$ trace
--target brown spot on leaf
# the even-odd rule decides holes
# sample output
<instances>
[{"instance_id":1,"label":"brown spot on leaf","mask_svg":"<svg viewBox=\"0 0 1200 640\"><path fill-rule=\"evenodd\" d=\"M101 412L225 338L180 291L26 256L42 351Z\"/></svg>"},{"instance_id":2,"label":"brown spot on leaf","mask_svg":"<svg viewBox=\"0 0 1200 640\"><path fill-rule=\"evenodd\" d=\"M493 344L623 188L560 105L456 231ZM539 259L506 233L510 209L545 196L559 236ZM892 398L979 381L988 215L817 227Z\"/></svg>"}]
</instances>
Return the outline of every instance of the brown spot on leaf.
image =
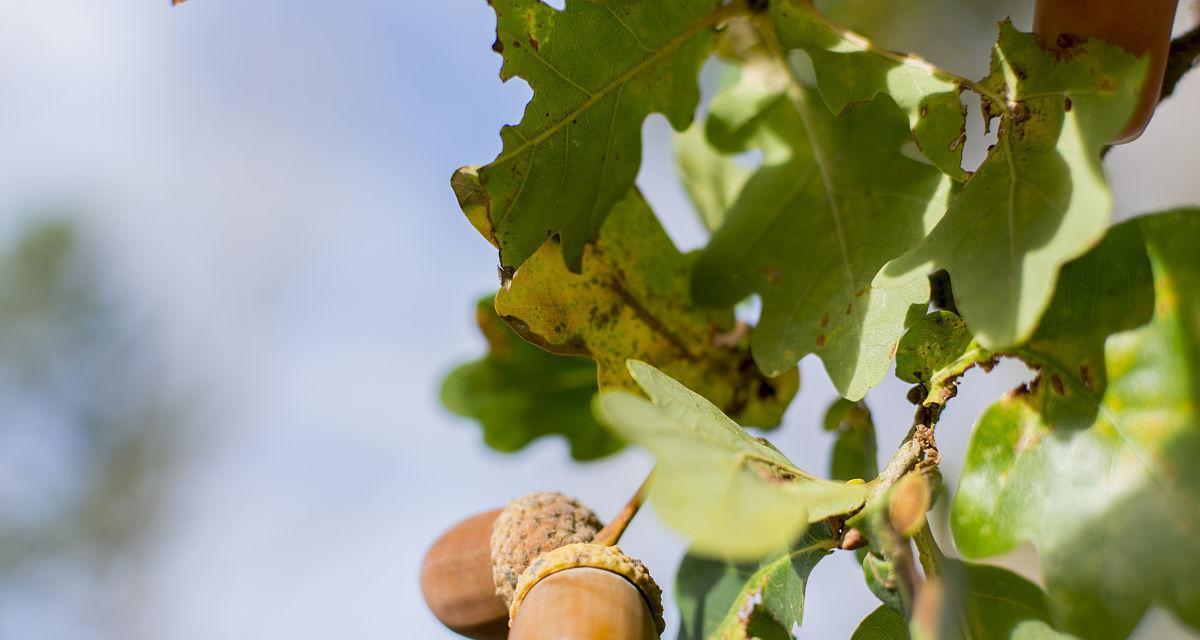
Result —
<instances>
[{"instance_id":1,"label":"brown spot on leaf","mask_svg":"<svg viewBox=\"0 0 1200 640\"><path fill-rule=\"evenodd\" d=\"M1015 454L1020 454L1036 446L1041 439L1041 435L1033 429L1025 429L1018 440L1014 445L1013 449Z\"/></svg>"},{"instance_id":2,"label":"brown spot on leaf","mask_svg":"<svg viewBox=\"0 0 1200 640\"><path fill-rule=\"evenodd\" d=\"M819 334L816 339L816 346L819 348L823 348L827 337L823 334Z\"/></svg>"},{"instance_id":3,"label":"brown spot on leaf","mask_svg":"<svg viewBox=\"0 0 1200 640\"><path fill-rule=\"evenodd\" d=\"M491 48L494 52L502 55L504 50L503 42L497 37L493 43Z\"/></svg>"},{"instance_id":4,"label":"brown spot on leaf","mask_svg":"<svg viewBox=\"0 0 1200 640\"><path fill-rule=\"evenodd\" d=\"M1006 399L1016 399L1030 394L1031 392L1029 385L1022 383L1022 384L1008 392L1005 396Z\"/></svg>"},{"instance_id":5,"label":"brown spot on leaf","mask_svg":"<svg viewBox=\"0 0 1200 640\"><path fill-rule=\"evenodd\" d=\"M1051 375L1051 385L1054 392L1061 396L1065 396L1064 384L1061 378L1056 374Z\"/></svg>"},{"instance_id":6,"label":"brown spot on leaf","mask_svg":"<svg viewBox=\"0 0 1200 640\"><path fill-rule=\"evenodd\" d=\"M1065 97L1064 110L1066 112L1070 112L1072 108L1072 102L1069 97Z\"/></svg>"},{"instance_id":7,"label":"brown spot on leaf","mask_svg":"<svg viewBox=\"0 0 1200 640\"><path fill-rule=\"evenodd\" d=\"M830 319L828 313L822 315L820 322L820 328L824 328L828 326Z\"/></svg>"},{"instance_id":8,"label":"brown spot on leaf","mask_svg":"<svg viewBox=\"0 0 1200 640\"><path fill-rule=\"evenodd\" d=\"M1071 49L1086 41L1085 37L1069 33L1062 33L1057 36L1056 43L1057 46L1062 49Z\"/></svg>"},{"instance_id":9,"label":"brown spot on leaf","mask_svg":"<svg viewBox=\"0 0 1200 640\"><path fill-rule=\"evenodd\" d=\"M1090 391L1094 390L1090 367L1085 363L1080 366L1080 376L1084 387Z\"/></svg>"},{"instance_id":10,"label":"brown spot on leaf","mask_svg":"<svg viewBox=\"0 0 1200 640\"><path fill-rule=\"evenodd\" d=\"M533 50L538 51L539 49L539 43L531 34L528 39L529 45Z\"/></svg>"}]
</instances>

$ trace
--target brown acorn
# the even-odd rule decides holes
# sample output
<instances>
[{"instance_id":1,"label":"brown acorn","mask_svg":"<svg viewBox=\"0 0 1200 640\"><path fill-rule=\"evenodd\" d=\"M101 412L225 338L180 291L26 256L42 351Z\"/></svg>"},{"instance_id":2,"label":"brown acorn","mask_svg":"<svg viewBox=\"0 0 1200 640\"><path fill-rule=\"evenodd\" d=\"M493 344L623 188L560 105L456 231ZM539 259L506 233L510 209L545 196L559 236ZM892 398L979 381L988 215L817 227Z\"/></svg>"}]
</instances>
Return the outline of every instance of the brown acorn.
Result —
<instances>
[{"instance_id":1,"label":"brown acorn","mask_svg":"<svg viewBox=\"0 0 1200 640\"><path fill-rule=\"evenodd\" d=\"M519 577L529 563L543 553L565 544L591 541L602 527L594 513L574 499L552 492L538 492L515 499L505 508L479 514L457 524L434 543L426 554L421 573L422 590L429 608L441 622L456 633L480 640L505 639L508 629L508 604Z\"/></svg>"},{"instance_id":2,"label":"brown acorn","mask_svg":"<svg viewBox=\"0 0 1200 640\"><path fill-rule=\"evenodd\" d=\"M1137 107L1124 128L1110 141L1115 144L1125 143L1137 138L1148 123L1157 105L1163 82L1177 0L1144 0L1137 2L1126 0L1037 0L1034 13L1033 30L1042 47L1052 51L1062 51L1070 48L1082 38L1096 38L1119 46L1129 53L1138 56L1149 55L1149 64Z\"/></svg>"},{"instance_id":3,"label":"brown acorn","mask_svg":"<svg viewBox=\"0 0 1200 640\"><path fill-rule=\"evenodd\" d=\"M665 627L660 590L642 563L624 554L619 547L584 543L565 545L540 556L522 574L515 589L510 611L511 627L509 640L604 640L618 638L629 640L651 640L659 637Z\"/></svg>"},{"instance_id":4,"label":"brown acorn","mask_svg":"<svg viewBox=\"0 0 1200 640\"><path fill-rule=\"evenodd\" d=\"M445 532L427 551L421 570L421 586L427 604L436 617L451 630L461 635L479 640L499 640L506 637L508 629L508 611L505 601L496 594L492 576L490 542L494 522L502 510L496 509L466 519Z\"/></svg>"}]
</instances>

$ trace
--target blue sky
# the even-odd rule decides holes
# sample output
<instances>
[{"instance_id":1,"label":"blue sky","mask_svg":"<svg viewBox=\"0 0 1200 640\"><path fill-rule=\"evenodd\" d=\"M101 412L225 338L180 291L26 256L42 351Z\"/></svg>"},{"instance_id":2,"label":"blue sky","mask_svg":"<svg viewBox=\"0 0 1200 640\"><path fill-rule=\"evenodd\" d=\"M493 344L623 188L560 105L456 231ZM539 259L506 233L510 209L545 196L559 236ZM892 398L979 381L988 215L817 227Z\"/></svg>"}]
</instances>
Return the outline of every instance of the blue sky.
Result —
<instances>
[{"instance_id":1,"label":"blue sky","mask_svg":"<svg viewBox=\"0 0 1200 640\"><path fill-rule=\"evenodd\" d=\"M416 573L425 546L454 521L528 491L555 488L581 497L604 516L616 512L651 464L635 450L595 464L572 465L562 441L542 441L516 456L489 453L472 424L446 414L436 403L437 381L450 366L483 350L472 324L473 300L496 286L494 254L460 215L447 181L457 165L486 163L499 151L499 125L519 120L529 89L498 81L499 58L490 51L495 20L482 0L365 2L193 0L173 10L166 0L0 0L0 206L9 224L24 212L50 205L75 209L128 289L129 303L153 320L149 339L164 353L163 379L194 405L186 454L170 487L153 544L127 559L109 594L79 593L61 584L35 598L0 603L0 627L29 638L136 638L180 640L448 637L421 602ZM1195 148L1200 128L1194 116L1200 82L1185 83L1138 145L1114 151L1110 163L1122 214L1200 200ZM844 637L874 605L847 553L820 564L813 580L803 638ZM824 473L829 443L817 420L834 393L818 362L804 361L802 393L775 442L803 467ZM681 246L696 247L701 233L671 176L668 127L657 117L649 120L641 185ZM943 449L961 453L974 412L1022 377L1019 367L1005 367L987 377L976 374L941 426ZM667 592L683 545L648 513L636 521L623 546L646 561ZM871 403L882 423L881 448L898 439L909 424L903 385L888 382Z\"/></svg>"}]
</instances>

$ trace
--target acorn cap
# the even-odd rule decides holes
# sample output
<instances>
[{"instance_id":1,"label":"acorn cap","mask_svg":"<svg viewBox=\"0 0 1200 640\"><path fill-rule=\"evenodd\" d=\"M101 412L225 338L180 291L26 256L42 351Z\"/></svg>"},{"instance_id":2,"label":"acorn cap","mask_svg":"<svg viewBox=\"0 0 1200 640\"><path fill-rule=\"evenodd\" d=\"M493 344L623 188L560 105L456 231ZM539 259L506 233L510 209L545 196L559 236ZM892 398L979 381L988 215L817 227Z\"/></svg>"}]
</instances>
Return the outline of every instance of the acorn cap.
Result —
<instances>
[{"instance_id":1,"label":"acorn cap","mask_svg":"<svg viewBox=\"0 0 1200 640\"><path fill-rule=\"evenodd\" d=\"M590 542L602 527L596 514L576 500L556 492L535 492L513 500L504 508L494 522L491 538L492 572L497 594L503 598L506 605L511 604L518 579L529 564L544 553L568 544Z\"/></svg>"},{"instance_id":2,"label":"acorn cap","mask_svg":"<svg viewBox=\"0 0 1200 640\"><path fill-rule=\"evenodd\" d=\"M541 555L528 566L520 577L516 585L509 611L509 620L514 620L525 597L540 580L556 573L576 568L587 567L605 570L624 577L638 589L649 608L659 635L665 630L665 624L661 590L642 562L623 553L620 547L586 543L574 543L562 546Z\"/></svg>"}]
</instances>

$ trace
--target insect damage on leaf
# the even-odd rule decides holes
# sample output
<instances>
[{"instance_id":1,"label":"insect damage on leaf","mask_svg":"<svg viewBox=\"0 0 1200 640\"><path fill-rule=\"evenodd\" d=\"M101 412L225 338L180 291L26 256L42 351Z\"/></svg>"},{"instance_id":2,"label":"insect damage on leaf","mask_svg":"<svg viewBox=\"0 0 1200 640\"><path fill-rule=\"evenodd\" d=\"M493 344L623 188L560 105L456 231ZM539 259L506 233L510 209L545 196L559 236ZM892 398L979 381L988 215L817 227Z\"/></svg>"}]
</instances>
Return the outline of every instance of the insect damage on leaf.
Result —
<instances>
[{"instance_id":1,"label":"insect damage on leaf","mask_svg":"<svg viewBox=\"0 0 1200 640\"><path fill-rule=\"evenodd\" d=\"M998 141L956 197L941 221L921 246L886 268L882 280L947 270L954 282L957 308L979 344L995 352L1027 341L1052 297L1058 272L1065 263L1085 253L1102 238L1112 213L1112 197L1100 163L1100 151L1109 139L1124 126L1137 101L1146 62L1095 39L1079 46L1070 57L1056 57L1040 48L1032 35L1020 33L1007 20L1001 26L988 77L973 86L984 94L985 120L1000 115Z\"/></svg>"},{"instance_id":2,"label":"insect damage on leaf","mask_svg":"<svg viewBox=\"0 0 1200 640\"><path fill-rule=\"evenodd\" d=\"M586 356L596 361L600 388L621 387L636 389L625 368L627 358L641 359L662 368L744 423L764 427L775 426L798 389L798 373L794 367L774 377L764 376L752 361L746 339L728 342L738 324L731 309L702 309L693 305L687 290L694 257L679 253L640 194L634 189L612 211L596 242L586 248L579 274L569 272L560 260L558 243L551 238L513 274L505 274L505 284L496 297L496 310L523 338L556 354ZM455 184L466 215L486 238L491 236L484 213L487 204L468 171L460 171Z\"/></svg>"},{"instance_id":3,"label":"insect damage on leaf","mask_svg":"<svg viewBox=\"0 0 1200 640\"><path fill-rule=\"evenodd\" d=\"M839 117L831 113L813 90L800 83L767 24L758 29L760 41L742 49L743 67L741 81L713 99L707 124L709 141L728 154L758 148L764 155L763 165L750 177L700 257L692 277L692 293L700 303L724 307L757 292L764 308L751 340L755 360L767 374L790 369L805 354L818 353L840 394L855 401L886 374L894 349L913 310L925 307L930 292L925 273L877 286L872 280L885 264L919 243L940 217L949 198L951 181L932 167L902 155L901 148L910 135L902 114L884 99L849 107Z\"/></svg>"}]
</instances>

